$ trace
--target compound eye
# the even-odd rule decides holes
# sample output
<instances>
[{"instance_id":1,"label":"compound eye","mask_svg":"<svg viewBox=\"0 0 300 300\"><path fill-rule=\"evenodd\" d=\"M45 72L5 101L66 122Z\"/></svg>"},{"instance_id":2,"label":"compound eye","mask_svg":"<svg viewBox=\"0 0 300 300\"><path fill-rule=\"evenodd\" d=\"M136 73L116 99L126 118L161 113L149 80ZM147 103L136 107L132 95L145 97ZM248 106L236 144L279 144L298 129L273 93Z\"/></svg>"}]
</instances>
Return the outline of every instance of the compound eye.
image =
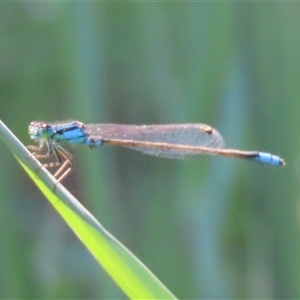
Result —
<instances>
[{"instance_id":1,"label":"compound eye","mask_svg":"<svg viewBox=\"0 0 300 300\"><path fill-rule=\"evenodd\" d=\"M48 132L53 130L52 129L50 125L46 124L42 124L42 128L44 132Z\"/></svg>"}]
</instances>

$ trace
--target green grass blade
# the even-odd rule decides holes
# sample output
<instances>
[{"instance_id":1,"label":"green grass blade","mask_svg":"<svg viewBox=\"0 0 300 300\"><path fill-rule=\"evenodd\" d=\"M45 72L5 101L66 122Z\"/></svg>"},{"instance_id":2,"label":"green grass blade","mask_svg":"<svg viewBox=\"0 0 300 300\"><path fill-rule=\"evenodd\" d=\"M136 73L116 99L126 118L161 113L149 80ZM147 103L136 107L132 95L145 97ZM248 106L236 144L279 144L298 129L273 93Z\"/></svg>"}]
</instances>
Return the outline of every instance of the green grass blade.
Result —
<instances>
[{"instance_id":1,"label":"green grass blade","mask_svg":"<svg viewBox=\"0 0 300 300\"><path fill-rule=\"evenodd\" d=\"M24 146L9 130L0 120L0 136L28 174L40 189L49 201L82 242L125 294L132 299L176 299L174 295L157 279L145 265L141 262L126 248L108 232L104 228L61 184L56 184L55 178L36 160Z\"/></svg>"}]
</instances>

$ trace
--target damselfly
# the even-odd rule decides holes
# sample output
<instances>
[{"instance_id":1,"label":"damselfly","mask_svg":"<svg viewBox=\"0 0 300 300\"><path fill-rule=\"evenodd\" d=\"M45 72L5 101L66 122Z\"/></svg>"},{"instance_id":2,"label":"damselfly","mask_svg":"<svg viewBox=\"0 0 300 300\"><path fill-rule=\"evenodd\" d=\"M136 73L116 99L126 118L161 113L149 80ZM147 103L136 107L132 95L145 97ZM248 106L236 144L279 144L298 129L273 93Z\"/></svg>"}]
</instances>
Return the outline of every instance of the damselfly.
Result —
<instances>
[{"instance_id":1,"label":"damselfly","mask_svg":"<svg viewBox=\"0 0 300 300\"><path fill-rule=\"evenodd\" d=\"M61 146L61 142L66 142L72 144L82 144L93 148L97 146L107 145L120 146L136 150L149 155L168 158L183 158L187 156L197 154L218 155L245 159L275 166L285 166L284 160L278 156L268 153L256 151L244 151L224 148L225 143L222 136L216 129L204 124L179 124L157 125L133 125L111 124L84 124L78 121L69 121L71 122L58 123L31 122L29 126L29 134L32 139L38 142L39 146L28 146L28 148L34 151L33 154L36 158L54 157L55 161L42 165L47 168L59 167L58 171L53 175L60 181L68 175L72 169L73 165L73 159L71 154ZM42 154L45 147L47 152Z\"/></svg>"}]
</instances>

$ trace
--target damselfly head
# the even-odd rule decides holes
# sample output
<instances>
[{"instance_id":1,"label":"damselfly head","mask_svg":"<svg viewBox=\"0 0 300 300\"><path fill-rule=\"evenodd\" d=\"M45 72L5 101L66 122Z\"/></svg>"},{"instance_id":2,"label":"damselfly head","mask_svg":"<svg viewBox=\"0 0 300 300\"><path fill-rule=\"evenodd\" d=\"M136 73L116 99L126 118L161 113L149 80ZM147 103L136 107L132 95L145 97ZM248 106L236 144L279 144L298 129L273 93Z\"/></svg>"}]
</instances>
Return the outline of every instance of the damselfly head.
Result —
<instances>
[{"instance_id":1,"label":"damselfly head","mask_svg":"<svg viewBox=\"0 0 300 300\"><path fill-rule=\"evenodd\" d=\"M34 121L30 123L28 130L29 134L31 139L49 139L54 133L53 126L43 122L38 122Z\"/></svg>"}]
</instances>

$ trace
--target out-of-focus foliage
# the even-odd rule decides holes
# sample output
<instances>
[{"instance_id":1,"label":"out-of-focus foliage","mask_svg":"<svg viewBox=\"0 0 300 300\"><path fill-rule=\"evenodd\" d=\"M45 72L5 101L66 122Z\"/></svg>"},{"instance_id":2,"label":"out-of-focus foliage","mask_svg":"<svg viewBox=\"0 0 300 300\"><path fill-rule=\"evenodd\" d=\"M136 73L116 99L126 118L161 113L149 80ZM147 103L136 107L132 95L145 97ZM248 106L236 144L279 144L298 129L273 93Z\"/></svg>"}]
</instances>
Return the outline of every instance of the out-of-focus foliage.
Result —
<instances>
[{"instance_id":1,"label":"out-of-focus foliage","mask_svg":"<svg viewBox=\"0 0 300 300\"><path fill-rule=\"evenodd\" d=\"M287 161L286 168L278 169L244 161L212 157L173 161L144 156L129 150L106 148L92 150L82 147L69 149L75 156L75 170L63 184L78 198L87 199L83 204L154 272L178 298L300 298L300 254L299 221L300 139L297 134L300 127L300 86L298 82L300 43L300 3L186 3L150 2L112 3L24 2L19 3L0 3L0 117L25 143L30 143L27 131L28 123L33 120L51 121L77 119L83 122L150 123L203 122L218 128L226 139L228 147L268 151L282 155ZM55 213L37 189L26 177L5 146L1 143L0 210L0 298L79 298L125 298Z\"/></svg>"}]
</instances>

